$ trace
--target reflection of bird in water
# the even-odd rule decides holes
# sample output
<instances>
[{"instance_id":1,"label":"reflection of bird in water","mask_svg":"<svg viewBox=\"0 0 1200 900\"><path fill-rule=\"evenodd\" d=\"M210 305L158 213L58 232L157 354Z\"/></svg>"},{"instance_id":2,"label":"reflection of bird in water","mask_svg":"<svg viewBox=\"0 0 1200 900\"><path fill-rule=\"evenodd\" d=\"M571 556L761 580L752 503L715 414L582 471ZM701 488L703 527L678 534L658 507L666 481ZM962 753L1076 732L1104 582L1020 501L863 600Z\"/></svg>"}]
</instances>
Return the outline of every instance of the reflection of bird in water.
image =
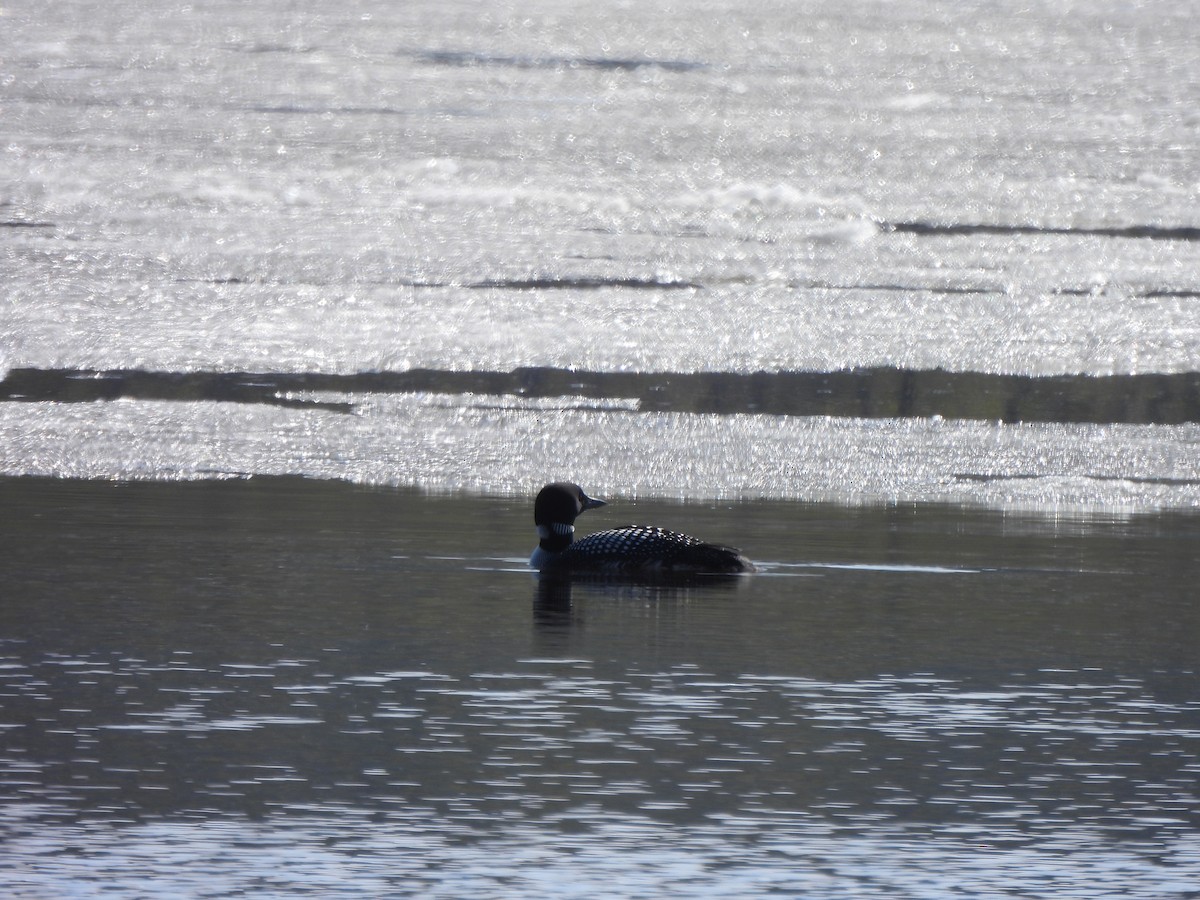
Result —
<instances>
[{"instance_id":1,"label":"reflection of bird in water","mask_svg":"<svg viewBox=\"0 0 1200 900\"><path fill-rule=\"evenodd\" d=\"M691 575L642 577L606 574L543 574L537 575L532 607L532 618L536 655L549 657L581 655L587 657L596 651L588 635L604 634L616 619L624 640L637 640L635 635L646 629L644 637L657 643L669 632L673 639L678 636L681 622L688 617L690 609L705 608L704 604L692 605L695 600L716 600L749 585L749 580L735 575Z\"/></svg>"},{"instance_id":2,"label":"reflection of bird in water","mask_svg":"<svg viewBox=\"0 0 1200 900\"><path fill-rule=\"evenodd\" d=\"M687 535L652 526L628 526L594 533L578 541L574 541L574 521L583 511L605 505L604 501L588 497L577 484L558 481L543 488L535 501L534 516L540 542L530 560L530 565L546 576L605 576L630 579L677 580L710 575L730 575L755 571L754 566L736 549L708 543Z\"/></svg>"}]
</instances>

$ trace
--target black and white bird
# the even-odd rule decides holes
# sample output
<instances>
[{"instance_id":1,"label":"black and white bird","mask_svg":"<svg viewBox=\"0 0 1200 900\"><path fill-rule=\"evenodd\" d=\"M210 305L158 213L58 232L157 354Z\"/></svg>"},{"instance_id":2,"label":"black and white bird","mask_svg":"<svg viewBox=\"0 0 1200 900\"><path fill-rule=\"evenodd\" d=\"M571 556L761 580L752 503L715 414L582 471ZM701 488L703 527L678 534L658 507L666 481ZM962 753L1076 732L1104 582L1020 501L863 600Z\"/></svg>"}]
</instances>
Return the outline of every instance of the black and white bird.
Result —
<instances>
[{"instance_id":1,"label":"black and white bird","mask_svg":"<svg viewBox=\"0 0 1200 900\"><path fill-rule=\"evenodd\" d=\"M708 575L728 575L755 571L753 564L736 549L705 542L691 536L653 526L634 525L597 532L578 541L574 540L574 522L583 511L606 505L605 501L588 497L576 483L556 482L545 486L536 497L534 515L539 541L529 564L544 574L560 575L575 574L643 578L675 578Z\"/></svg>"}]
</instances>

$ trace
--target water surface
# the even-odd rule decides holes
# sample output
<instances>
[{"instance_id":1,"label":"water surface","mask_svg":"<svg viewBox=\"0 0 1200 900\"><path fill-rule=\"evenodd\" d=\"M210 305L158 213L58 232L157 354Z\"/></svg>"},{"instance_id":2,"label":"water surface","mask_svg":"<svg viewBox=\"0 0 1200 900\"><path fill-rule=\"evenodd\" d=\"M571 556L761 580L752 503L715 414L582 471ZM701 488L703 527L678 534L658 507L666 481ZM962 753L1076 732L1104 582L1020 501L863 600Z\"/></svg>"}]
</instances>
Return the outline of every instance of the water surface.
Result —
<instances>
[{"instance_id":1,"label":"water surface","mask_svg":"<svg viewBox=\"0 0 1200 900\"><path fill-rule=\"evenodd\" d=\"M846 897L1018 893L1029 896L1191 896L1200 870L1198 782L1200 766L1194 516L1163 514L1108 521L1051 519L926 505L858 508L818 503L676 504L616 499L592 525L649 520L740 543L764 565L759 576L684 588L579 583L568 593L544 591L522 564L533 540L526 501L441 495L282 479L174 484L121 484L20 479L0 483L5 509L2 621L4 881L15 896L87 893L283 894L691 896L807 892Z\"/></svg>"},{"instance_id":2,"label":"water surface","mask_svg":"<svg viewBox=\"0 0 1200 900\"><path fill-rule=\"evenodd\" d=\"M1200 473L1200 185L1196 178L1200 17L1177 3L698 2L687 7L566 0L250 4L220 0L172 8L136 0L56 0L53 14L20 0L5 5L0 32L0 739L0 884L11 896L832 897L1195 897L1200 878L1196 575ZM587 584L542 591L523 564L533 544L528 501L544 482L565 476L614 503L581 522L584 531L641 519L743 547L764 569L753 578L681 588Z\"/></svg>"}]
</instances>

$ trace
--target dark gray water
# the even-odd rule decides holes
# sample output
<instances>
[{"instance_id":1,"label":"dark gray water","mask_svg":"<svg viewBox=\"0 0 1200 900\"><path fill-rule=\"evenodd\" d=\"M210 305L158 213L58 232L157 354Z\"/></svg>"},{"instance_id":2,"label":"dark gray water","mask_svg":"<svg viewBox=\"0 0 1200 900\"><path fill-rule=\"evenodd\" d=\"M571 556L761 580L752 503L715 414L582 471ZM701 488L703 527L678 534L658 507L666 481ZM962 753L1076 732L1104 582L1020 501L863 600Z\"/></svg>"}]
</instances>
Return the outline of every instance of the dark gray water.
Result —
<instances>
[{"instance_id":1,"label":"dark gray water","mask_svg":"<svg viewBox=\"0 0 1200 900\"><path fill-rule=\"evenodd\" d=\"M14 897L110 895L687 896L789 894L842 897L1195 897L1200 879L1200 714L1195 516L1176 514L1078 522L927 505L865 508L764 502L727 506L616 502L591 524L649 520L743 545L765 570L733 583L683 588L582 584L566 595L543 592L522 564L533 542L527 500L414 493L291 479L151 485L12 479L0 482L5 560L0 569L0 801L4 809L0 879Z\"/></svg>"}]
</instances>

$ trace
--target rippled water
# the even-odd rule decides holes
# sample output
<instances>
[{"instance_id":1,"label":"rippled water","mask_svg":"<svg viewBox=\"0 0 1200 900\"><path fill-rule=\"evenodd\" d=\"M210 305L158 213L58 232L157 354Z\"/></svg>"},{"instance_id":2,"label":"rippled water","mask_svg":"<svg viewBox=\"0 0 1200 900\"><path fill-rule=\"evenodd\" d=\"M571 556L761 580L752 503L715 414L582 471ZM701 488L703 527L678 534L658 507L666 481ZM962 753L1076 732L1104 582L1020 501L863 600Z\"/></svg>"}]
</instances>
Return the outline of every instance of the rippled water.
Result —
<instances>
[{"instance_id":1,"label":"rippled water","mask_svg":"<svg viewBox=\"0 0 1200 900\"><path fill-rule=\"evenodd\" d=\"M541 589L523 565L533 539L525 501L437 496L288 480L126 485L20 479L0 483L5 509L1 628L3 880L12 896L169 893L187 895L654 896L811 892L826 896L1192 896L1200 873L1200 706L1196 699L1195 520L1188 516L1062 522L933 506L864 508L777 503L724 506L628 502L604 514L656 521L743 544L765 571L730 584L684 588L583 584L564 594Z\"/></svg>"},{"instance_id":2,"label":"rippled water","mask_svg":"<svg viewBox=\"0 0 1200 900\"><path fill-rule=\"evenodd\" d=\"M1055 510L1195 508L1200 502L1197 279L1196 17L1170 4L1010 5L703 3L686 17L659 7L551 0L530 4L296 4L279 14L226 1L149 16L139 1L64 0L53 18L16 5L5 17L0 95L8 139L0 161L0 377L0 472L133 479L276 473L441 489L524 493L563 469L603 491L657 496L952 501Z\"/></svg>"},{"instance_id":3,"label":"rippled water","mask_svg":"<svg viewBox=\"0 0 1200 900\"><path fill-rule=\"evenodd\" d=\"M1200 471L1197 467L1198 426L1071 425L1048 423L998 427L993 423L940 419L865 419L640 412L637 400L416 393L403 396L293 395L278 403L127 401L105 404L15 404L0 429L0 464L25 473L77 478L219 478L300 473L315 478L532 496L551 473L567 472L599 493L705 499L831 499L843 502L950 501L1062 513L1120 514L1200 505Z\"/></svg>"}]
</instances>

